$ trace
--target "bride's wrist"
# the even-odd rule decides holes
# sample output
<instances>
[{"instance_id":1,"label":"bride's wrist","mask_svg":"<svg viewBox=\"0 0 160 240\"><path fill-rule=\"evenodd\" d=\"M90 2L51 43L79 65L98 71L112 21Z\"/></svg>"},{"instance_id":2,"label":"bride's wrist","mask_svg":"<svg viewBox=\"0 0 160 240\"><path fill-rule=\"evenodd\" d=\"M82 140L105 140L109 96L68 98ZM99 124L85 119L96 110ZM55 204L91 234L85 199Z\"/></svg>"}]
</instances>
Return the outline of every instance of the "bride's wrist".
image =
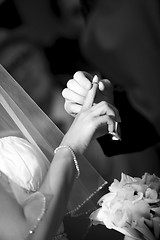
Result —
<instances>
[{"instance_id":1,"label":"bride's wrist","mask_svg":"<svg viewBox=\"0 0 160 240\"><path fill-rule=\"evenodd\" d=\"M71 154L72 160L74 164L76 171L76 178L78 178L80 174L80 170L78 161L75 153L72 148L68 145L61 145L55 149L54 152L55 155L60 151L66 150Z\"/></svg>"},{"instance_id":2,"label":"bride's wrist","mask_svg":"<svg viewBox=\"0 0 160 240\"><path fill-rule=\"evenodd\" d=\"M77 157L80 155L84 154L85 148L83 145L84 145L84 142L82 143L83 142L75 137L76 138L69 138L69 140L67 136L64 136L64 137L61 143L59 144L61 145L65 145L70 146L70 147L74 152Z\"/></svg>"}]
</instances>

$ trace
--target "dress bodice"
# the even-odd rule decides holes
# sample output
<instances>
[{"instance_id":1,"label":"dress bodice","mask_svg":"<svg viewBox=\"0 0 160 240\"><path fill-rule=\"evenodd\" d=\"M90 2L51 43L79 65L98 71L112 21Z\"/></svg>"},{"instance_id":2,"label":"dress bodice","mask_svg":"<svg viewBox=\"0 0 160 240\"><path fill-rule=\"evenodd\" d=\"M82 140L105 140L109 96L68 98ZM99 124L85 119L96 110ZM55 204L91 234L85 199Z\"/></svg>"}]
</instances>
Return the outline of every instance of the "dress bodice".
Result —
<instances>
[{"instance_id":1,"label":"dress bodice","mask_svg":"<svg viewBox=\"0 0 160 240\"><path fill-rule=\"evenodd\" d=\"M13 136L9 136L11 137L5 137L0 139L0 170L6 175L13 181L20 186L28 190L29 191L33 191L37 190L47 172L49 165L49 164L44 158L40 151L39 151L37 147L32 144L31 144L26 140L25 139Z\"/></svg>"}]
</instances>

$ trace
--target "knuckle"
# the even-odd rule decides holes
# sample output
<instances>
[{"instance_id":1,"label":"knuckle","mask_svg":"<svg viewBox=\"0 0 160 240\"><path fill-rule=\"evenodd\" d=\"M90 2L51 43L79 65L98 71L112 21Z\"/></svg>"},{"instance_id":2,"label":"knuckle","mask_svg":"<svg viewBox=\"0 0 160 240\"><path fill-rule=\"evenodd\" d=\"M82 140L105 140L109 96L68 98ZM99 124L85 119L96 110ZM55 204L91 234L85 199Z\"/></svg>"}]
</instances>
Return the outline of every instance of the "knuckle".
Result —
<instances>
[{"instance_id":1,"label":"knuckle","mask_svg":"<svg viewBox=\"0 0 160 240\"><path fill-rule=\"evenodd\" d=\"M70 114L72 114L72 106L71 102L67 101L65 101L64 106L65 111Z\"/></svg>"},{"instance_id":2,"label":"knuckle","mask_svg":"<svg viewBox=\"0 0 160 240\"><path fill-rule=\"evenodd\" d=\"M67 96L68 90L66 87L64 90L63 88L62 95L64 98Z\"/></svg>"},{"instance_id":3,"label":"knuckle","mask_svg":"<svg viewBox=\"0 0 160 240\"><path fill-rule=\"evenodd\" d=\"M63 97L65 97L65 89L63 89L61 94L62 94Z\"/></svg>"},{"instance_id":4,"label":"knuckle","mask_svg":"<svg viewBox=\"0 0 160 240\"><path fill-rule=\"evenodd\" d=\"M77 71L73 76L74 80L75 79L81 74L81 71Z\"/></svg>"},{"instance_id":5,"label":"knuckle","mask_svg":"<svg viewBox=\"0 0 160 240\"><path fill-rule=\"evenodd\" d=\"M107 102L103 100L101 103L103 107L104 106L106 108L108 108L108 103Z\"/></svg>"},{"instance_id":6,"label":"knuckle","mask_svg":"<svg viewBox=\"0 0 160 240\"><path fill-rule=\"evenodd\" d=\"M68 80L67 85L68 89L69 88L73 85L73 79L69 79L71 80Z\"/></svg>"}]
</instances>

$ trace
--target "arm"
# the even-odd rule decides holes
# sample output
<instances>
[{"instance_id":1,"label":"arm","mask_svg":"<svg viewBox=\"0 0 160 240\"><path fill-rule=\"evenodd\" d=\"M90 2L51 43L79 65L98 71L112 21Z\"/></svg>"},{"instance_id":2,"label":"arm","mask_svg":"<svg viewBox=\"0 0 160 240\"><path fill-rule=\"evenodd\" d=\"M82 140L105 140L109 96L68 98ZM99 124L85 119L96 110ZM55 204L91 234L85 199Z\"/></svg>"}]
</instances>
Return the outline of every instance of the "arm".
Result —
<instances>
[{"instance_id":1,"label":"arm","mask_svg":"<svg viewBox=\"0 0 160 240\"><path fill-rule=\"evenodd\" d=\"M14 198L11 198L10 194L8 194L3 185L0 182L0 213L1 211L0 220L0 239L14 239L21 240L25 234L26 226L27 226L27 222L24 216L23 210ZM21 229L21 231L16 231L19 229Z\"/></svg>"},{"instance_id":2,"label":"arm","mask_svg":"<svg viewBox=\"0 0 160 240\"><path fill-rule=\"evenodd\" d=\"M7 239L11 239L11 234L13 235L12 239L20 240L25 238L30 230L35 226L35 234L33 235L33 239L45 239L46 232L48 232L50 222L52 222L51 235L54 236L60 225L66 212L66 208L70 194L75 178L76 168L73 159L73 155L68 148L61 148L55 155L45 179L38 192L43 196L42 203L46 201L46 205L42 205L46 211L42 215L41 221L38 223L38 218L33 221L35 211L31 212L31 210L39 204L39 201L35 202L28 200L24 206L24 208L18 204L16 200L14 199L2 188L0 206L1 210L5 209L5 213L0 215L1 229L0 235ZM61 142L61 145L67 145L72 148L78 160L79 159L79 155L84 153L94 136L98 136L102 134L100 130L104 127L103 133L106 134L106 124L108 120L106 113L107 109L107 106L105 102L100 102L100 103L92 106L92 104L86 105L86 108L77 115L73 123ZM12 219L9 219L11 225L13 220L15 222L12 226L14 234L12 234L12 231L8 231L8 225L6 223L12 214ZM19 222L21 227L19 229Z\"/></svg>"},{"instance_id":3,"label":"arm","mask_svg":"<svg viewBox=\"0 0 160 240\"><path fill-rule=\"evenodd\" d=\"M56 234L66 212L66 208L71 189L74 182L76 171L72 156L69 150L64 148L57 152L54 158L50 168L46 177L39 191L43 194L46 200L46 212L43 217L39 224L38 223L37 220L32 222L31 209L33 202L29 201L24 207L20 206L14 197L13 199L10 194L5 190L4 186L0 184L0 209L1 213L0 218L0 239L12 239L21 240L26 238L30 230L34 228L34 225L38 224L38 226L34 235L33 234L33 239L43 239L48 229L50 222L52 222L52 237ZM30 212L26 214L27 208ZM38 200L36 204L39 204Z\"/></svg>"},{"instance_id":4,"label":"arm","mask_svg":"<svg viewBox=\"0 0 160 240\"><path fill-rule=\"evenodd\" d=\"M52 217L52 237L56 233L66 211L66 207L71 188L75 178L76 170L71 153L67 149L63 149L57 152L55 156L48 173L43 184L39 190L43 194L46 199L46 208L47 212L44 215L40 223L40 227L38 227L36 233L34 237L36 239L42 239L49 225L51 219ZM32 213L31 211L33 207L33 201L30 201L25 204L24 208L20 205L18 203L15 198L14 198L5 190L4 186L0 184L0 209L1 213L0 218L0 239L11 239L22 240L37 223L37 219L32 218ZM40 203L38 198L36 205ZM34 208L33 213L35 213Z\"/></svg>"}]
</instances>

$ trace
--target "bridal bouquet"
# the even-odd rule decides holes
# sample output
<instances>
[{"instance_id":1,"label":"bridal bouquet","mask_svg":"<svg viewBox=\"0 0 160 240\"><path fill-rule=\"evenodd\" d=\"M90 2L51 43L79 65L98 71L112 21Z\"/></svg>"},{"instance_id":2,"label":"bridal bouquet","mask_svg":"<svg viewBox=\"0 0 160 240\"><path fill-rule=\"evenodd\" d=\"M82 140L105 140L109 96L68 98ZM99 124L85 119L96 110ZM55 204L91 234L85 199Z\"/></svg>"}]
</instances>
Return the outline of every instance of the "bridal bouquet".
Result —
<instances>
[{"instance_id":1,"label":"bridal bouquet","mask_svg":"<svg viewBox=\"0 0 160 240\"><path fill-rule=\"evenodd\" d=\"M109 229L113 229L120 232L126 236L136 239L156 240L160 239L160 178L153 174L153 175L146 173L140 178L135 177L131 177L122 173L121 176L121 180L119 181L115 179L113 183L110 185L109 190L110 192L104 195L98 202L101 207L90 214L90 218L93 225L101 224L106 226Z\"/></svg>"}]
</instances>

